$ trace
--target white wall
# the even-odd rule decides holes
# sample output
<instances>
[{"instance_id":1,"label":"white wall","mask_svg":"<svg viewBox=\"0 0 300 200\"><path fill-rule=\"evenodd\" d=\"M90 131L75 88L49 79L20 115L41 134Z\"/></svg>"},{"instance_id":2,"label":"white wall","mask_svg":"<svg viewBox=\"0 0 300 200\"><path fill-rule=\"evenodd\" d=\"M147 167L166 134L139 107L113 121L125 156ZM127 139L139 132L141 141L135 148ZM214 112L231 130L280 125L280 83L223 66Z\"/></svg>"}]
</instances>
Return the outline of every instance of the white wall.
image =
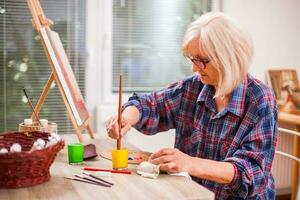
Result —
<instances>
[{"instance_id":1,"label":"white wall","mask_svg":"<svg viewBox=\"0 0 300 200\"><path fill-rule=\"evenodd\" d=\"M261 80L266 81L265 74L267 69L276 67L277 68L297 68L299 74L300 68L300 0L223 0L222 4L223 6L223 12L231 16L252 35L255 51L254 58L250 73Z\"/></svg>"}]
</instances>

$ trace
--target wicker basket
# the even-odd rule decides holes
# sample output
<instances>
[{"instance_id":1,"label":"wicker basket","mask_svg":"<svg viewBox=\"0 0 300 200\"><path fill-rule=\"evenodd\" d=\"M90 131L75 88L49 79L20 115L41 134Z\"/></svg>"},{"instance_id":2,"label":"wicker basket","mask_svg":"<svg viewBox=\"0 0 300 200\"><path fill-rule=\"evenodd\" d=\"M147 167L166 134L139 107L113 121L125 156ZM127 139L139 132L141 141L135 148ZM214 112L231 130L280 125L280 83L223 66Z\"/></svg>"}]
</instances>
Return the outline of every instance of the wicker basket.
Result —
<instances>
[{"instance_id":1,"label":"wicker basket","mask_svg":"<svg viewBox=\"0 0 300 200\"><path fill-rule=\"evenodd\" d=\"M57 153L64 147L64 141L62 140L57 143L53 145L43 149L30 152L31 147L36 139L40 138L48 142L49 133L36 131L24 134L26 132L12 132L8 133L0 134L0 149L4 147L9 150L11 145L14 143L19 143L22 147L22 152L18 153L12 153L0 154L0 188L15 188L35 185L43 183L48 181L50 177L49 169L55 158Z\"/></svg>"}]
</instances>

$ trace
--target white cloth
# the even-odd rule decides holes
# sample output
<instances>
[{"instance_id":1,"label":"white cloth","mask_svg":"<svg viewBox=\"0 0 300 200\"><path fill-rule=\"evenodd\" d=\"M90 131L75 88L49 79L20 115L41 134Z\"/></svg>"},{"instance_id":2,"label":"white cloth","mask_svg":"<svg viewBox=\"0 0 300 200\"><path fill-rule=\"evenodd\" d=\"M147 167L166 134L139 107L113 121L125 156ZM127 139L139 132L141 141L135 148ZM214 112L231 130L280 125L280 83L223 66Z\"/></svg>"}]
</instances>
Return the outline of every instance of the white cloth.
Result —
<instances>
[{"instance_id":1,"label":"white cloth","mask_svg":"<svg viewBox=\"0 0 300 200\"><path fill-rule=\"evenodd\" d=\"M143 177L148 178L152 178L154 179L158 177L160 171L159 170L159 165L155 165L149 162L145 161L141 163L137 166L137 173L141 175Z\"/></svg>"},{"instance_id":2,"label":"white cloth","mask_svg":"<svg viewBox=\"0 0 300 200\"><path fill-rule=\"evenodd\" d=\"M191 176L186 172L180 172L176 173L168 173L171 175L176 176L180 176L188 178L190 180L192 180Z\"/></svg>"},{"instance_id":3,"label":"white cloth","mask_svg":"<svg viewBox=\"0 0 300 200\"><path fill-rule=\"evenodd\" d=\"M141 163L137 166L137 173L143 177L147 178L151 178L156 179L158 176L160 172L159 167L160 169L160 165L156 165L146 161L145 161ZM178 173L168 173L169 175L178 176L182 176L187 178L191 180L191 176L186 172L180 172Z\"/></svg>"}]
</instances>

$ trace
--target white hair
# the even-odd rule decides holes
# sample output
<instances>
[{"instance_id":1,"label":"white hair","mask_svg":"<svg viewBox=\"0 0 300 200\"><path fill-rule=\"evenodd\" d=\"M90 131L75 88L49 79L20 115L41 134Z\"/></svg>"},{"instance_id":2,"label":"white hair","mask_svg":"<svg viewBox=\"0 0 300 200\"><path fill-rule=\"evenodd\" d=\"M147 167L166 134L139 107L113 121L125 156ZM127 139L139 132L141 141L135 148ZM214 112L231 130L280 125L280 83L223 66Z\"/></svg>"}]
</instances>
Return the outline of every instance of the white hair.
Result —
<instances>
[{"instance_id":1,"label":"white hair","mask_svg":"<svg viewBox=\"0 0 300 200\"><path fill-rule=\"evenodd\" d=\"M213 67L215 67L218 72L219 82L216 88L215 97L228 95L246 78L249 66L251 62L253 54L253 46L250 37L237 26L231 18L220 12L210 12L203 15L193 22L191 23L186 32L184 37L182 49L184 54L187 54L189 43L194 39L199 39L199 50L203 55L209 59Z\"/></svg>"}]
</instances>

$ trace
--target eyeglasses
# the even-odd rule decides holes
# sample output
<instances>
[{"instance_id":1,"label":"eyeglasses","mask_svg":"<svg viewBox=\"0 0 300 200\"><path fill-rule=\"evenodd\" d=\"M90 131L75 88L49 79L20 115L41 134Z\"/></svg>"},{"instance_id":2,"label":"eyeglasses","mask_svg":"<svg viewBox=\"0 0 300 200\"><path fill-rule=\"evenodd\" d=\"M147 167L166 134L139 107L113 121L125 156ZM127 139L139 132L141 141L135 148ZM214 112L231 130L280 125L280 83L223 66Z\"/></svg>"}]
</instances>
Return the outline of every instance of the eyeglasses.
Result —
<instances>
[{"instance_id":1,"label":"eyeglasses","mask_svg":"<svg viewBox=\"0 0 300 200\"><path fill-rule=\"evenodd\" d=\"M205 58L195 57L195 58L192 56L185 56L186 59L192 63L202 68L203 69L205 69L207 64L210 62L209 60Z\"/></svg>"}]
</instances>

